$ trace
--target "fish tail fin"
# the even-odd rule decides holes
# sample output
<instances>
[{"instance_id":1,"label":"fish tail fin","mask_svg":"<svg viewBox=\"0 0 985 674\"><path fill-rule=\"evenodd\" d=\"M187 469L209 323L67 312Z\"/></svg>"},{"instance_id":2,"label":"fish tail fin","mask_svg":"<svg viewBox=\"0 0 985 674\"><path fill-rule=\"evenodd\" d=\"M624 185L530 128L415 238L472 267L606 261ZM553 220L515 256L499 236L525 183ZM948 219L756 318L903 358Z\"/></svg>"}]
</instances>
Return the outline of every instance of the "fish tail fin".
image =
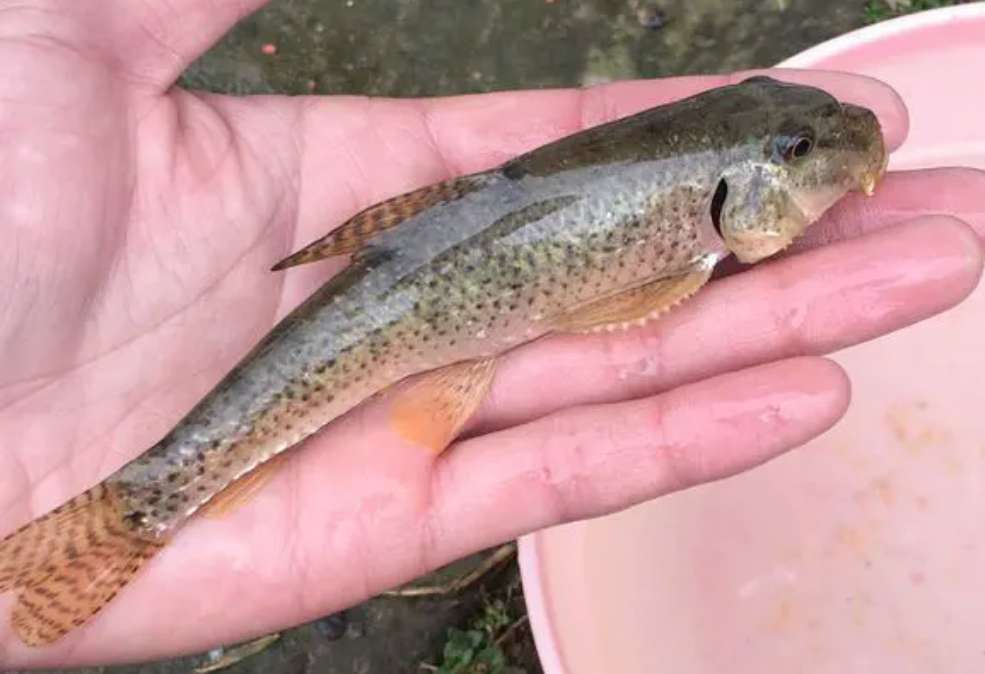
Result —
<instances>
[{"instance_id":1,"label":"fish tail fin","mask_svg":"<svg viewBox=\"0 0 985 674\"><path fill-rule=\"evenodd\" d=\"M81 626L111 600L117 593L165 543L139 536L133 523L127 521L117 487L103 482L54 510L29 523L0 541L0 594L13 590L17 597L10 617L13 630L23 642L31 646L43 646L56 641L73 629Z\"/></svg>"}]
</instances>

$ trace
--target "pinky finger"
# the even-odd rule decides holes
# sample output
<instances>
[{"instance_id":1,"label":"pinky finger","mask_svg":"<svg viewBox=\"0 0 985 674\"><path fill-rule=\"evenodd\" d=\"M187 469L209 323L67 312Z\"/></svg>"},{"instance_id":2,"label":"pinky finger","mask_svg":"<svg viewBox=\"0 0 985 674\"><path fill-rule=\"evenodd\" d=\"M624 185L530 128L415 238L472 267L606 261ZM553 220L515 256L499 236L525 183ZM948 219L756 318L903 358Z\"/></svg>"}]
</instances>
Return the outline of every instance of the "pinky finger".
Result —
<instances>
[{"instance_id":1,"label":"pinky finger","mask_svg":"<svg viewBox=\"0 0 985 674\"><path fill-rule=\"evenodd\" d=\"M851 392L845 373L832 361L814 357L791 359L712 378L643 400L567 409L529 423L462 442L435 466L430 558L437 564L540 528L614 512L668 493L728 476L756 466L825 432L845 413Z\"/></svg>"}]
</instances>

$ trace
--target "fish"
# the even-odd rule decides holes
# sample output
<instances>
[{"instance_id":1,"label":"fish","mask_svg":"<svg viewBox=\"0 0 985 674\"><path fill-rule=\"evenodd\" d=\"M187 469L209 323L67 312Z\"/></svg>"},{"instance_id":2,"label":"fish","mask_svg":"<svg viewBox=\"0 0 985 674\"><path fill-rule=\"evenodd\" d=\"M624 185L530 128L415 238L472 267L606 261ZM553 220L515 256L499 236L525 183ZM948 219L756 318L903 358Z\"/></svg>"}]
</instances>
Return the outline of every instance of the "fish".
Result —
<instances>
[{"instance_id":1,"label":"fish","mask_svg":"<svg viewBox=\"0 0 985 674\"><path fill-rule=\"evenodd\" d=\"M850 190L871 194L887 168L886 146L876 114L817 88L756 76L586 129L514 157L496 167L422 187L371 206L273 266L278 271L338 256L350 256L347 264L271 329L161 440L86 491L0 540L0 593L14 592L11 629L29 647L46 647L88 623L196 516L226 512L248 500L281 465L285 452L365 401L391 391L387 421L403 440L438 455L451 444L480 405L494 378L497 360L517 346L552 334L624 329L653 320L701 290L719 262L730 256L750 265L780 253Z\"/></svg>"}]
</instances>

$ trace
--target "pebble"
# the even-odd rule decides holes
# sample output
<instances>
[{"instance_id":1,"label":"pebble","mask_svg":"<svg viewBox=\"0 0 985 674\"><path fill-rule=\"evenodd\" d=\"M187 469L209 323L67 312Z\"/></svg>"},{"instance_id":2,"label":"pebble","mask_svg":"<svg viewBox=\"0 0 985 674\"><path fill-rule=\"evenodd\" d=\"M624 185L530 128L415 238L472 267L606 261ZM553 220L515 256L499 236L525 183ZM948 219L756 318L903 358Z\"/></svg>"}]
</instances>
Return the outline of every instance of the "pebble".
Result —
<instances>
[{"instance_id":1,"label":"pebble","mask_svg":"<svg viewBox=\"0 0 985 674\"><path fill-rule=\"evenodd\" d=\"M344 612L338 612L324 617L316 621L315 627L320 634L330 641L334 641L339 639L345 635L348 625L348 619Z\"/></svg>"},{"instance_id":2,"label":"pebble","mask_svg":"<svg viewBox=\"0 0 985 674\"><path fill-rule=\"evenodd\" d=\"M659 8L651 5L646 5L639 8L636 13L639 24L643 27L650 30L658 30L664 27L667 22L667 17L666 12Z\"/></svg>"}]
</instances>

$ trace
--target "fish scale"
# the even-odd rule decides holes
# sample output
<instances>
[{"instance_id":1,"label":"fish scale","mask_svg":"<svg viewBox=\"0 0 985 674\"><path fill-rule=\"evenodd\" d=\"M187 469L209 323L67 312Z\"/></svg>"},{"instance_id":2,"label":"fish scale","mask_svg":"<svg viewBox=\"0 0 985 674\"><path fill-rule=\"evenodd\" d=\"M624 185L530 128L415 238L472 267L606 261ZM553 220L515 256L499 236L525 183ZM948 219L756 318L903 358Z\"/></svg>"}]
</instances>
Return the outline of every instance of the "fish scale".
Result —
<instances>
[{"instance_id":1,"label":"fish scale","mask_svg":"<svg viewBox=\"0 0 985 674\"><path fill-rule=\"evenodd\" d=\"M283 319L160 441L92 489L0 541L0 592L15 590L14 630L27 644L46 645L88 621L198 511L230 504L261 483L265 471L277 466L281 454L364 401L416 374L418 382L392 400L391 426L397 437L439 452L449 444L487 391L497 358L514 347L555 332L579 332L623 326L651 319L699 289L720 259L731 253L744 262L758 261L783 249L841 195L854 188L869 191L885 170L886 155L878 123L870 111L840 103L819 89L754 78L565 137L484 172L452 179L377 203L273 267L279 269L349 253L351 262Z\"/></svg>"},{"instance_id":2,"label":"fish scale","mask_svg":"<svg viewBox=\"0 0 985 674\"><path fill-rule=\"evenodd\" d=\"M548 178L494 176L480 194L445 203L446 218L471 217L484 208L491 223L464 237L460 229L434 227L425 237L412 226L380 235L377 247L308 300L158 445L110 479L125 486L126 503L143 518L143 526L161 536L179 525L226 485L358 404L368 396L412 374L479 357L487 357L550 332L550 318L576 305L623 291L660 276L688 270L706 256L721 253L705 207L706 193L681 183L696 178L694 167L636 163L615 168L601 180L594 170L577 170ZM152 495L135 485L154 485ZM703 168L709 177L717 166Z\"/></svg>"}]
</instances>

